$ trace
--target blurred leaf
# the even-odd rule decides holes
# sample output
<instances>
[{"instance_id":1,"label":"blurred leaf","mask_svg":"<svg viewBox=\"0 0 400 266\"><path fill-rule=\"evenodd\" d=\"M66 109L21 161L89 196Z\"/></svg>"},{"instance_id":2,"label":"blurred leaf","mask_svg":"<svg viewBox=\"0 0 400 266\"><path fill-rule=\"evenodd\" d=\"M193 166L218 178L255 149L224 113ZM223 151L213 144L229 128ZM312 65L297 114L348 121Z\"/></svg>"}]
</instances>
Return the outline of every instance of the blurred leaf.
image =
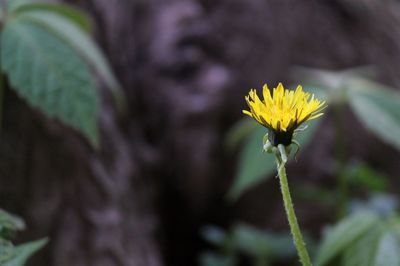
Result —
<instances>
[{"instance_id":1,"label":"blurred leaf","mask_svg":"<svg viewBox=\"0 0 400 266\"><path fill-rule=\"evenodd\" d=\"M295 67L293 73L294 77L299 80L308 87L308 86L315 87L322 87L331 90L335 90L341 86L346 76L340 71L335 71L324 69L313 68L305 67L299 66L301 67Z\"/></svg>"},{"instance_id":2,"label":"blurred leaf","mask_svg":"<svg viewBox=\"0 0 400 266\"><path fill-rule=\"evenodd\" d=\"M371 266L375 265L374 260L375 262L375 256L378 244L383 232L383 228L380 226L374 226L367 231L358 239L353 243L346 248L345 247L343 256L342 265L345 266ZM385 266L392 265L389 264Z\"/></svg>"},{"instance_id":3,"label":"blurred leaf","mask_svg":"<svg viewBox=\"0 0 400 266\"><path fill-rule=\"evenodd\" d=\"M332 105L348 103L348 96L349 82L355 79L365 78L363 79L372 79L377 77L377 72L374 66L367 65L365 66L360 66L338 71L333 70L309 68L305 67L295 67L294 76L301 81L305 87L315 87L323 89L321 91L326 94L325 99Z\"/></svg>"},{"instance_id":4,"label":"blurred leaf","mask_svg":"<svg viewBox=\"0 0 400 266\"><path fill-rule=\"evenodd\" d=\"M28 1L28 3L23 4L13 8L13 13L18 14L16 15L26 12L36 11L40 12L41 11L53 13L62 17L73 23L81 29L86 32L91 32L92 28L92 23L87 14L78 9L73 7L69 5L58 3L59 4L43 3L30 3L33 1Z\"/></svg>"},{"instance_id":5,"label":"blurred leaf","mask_svg":"<svg viewBox=\"0 0 400 266\"><path fill-rule=\"evenodd\" d=\"M223 245L227 238L226 232L223 230L217 227L213 226L204 226L206 227L202 228L201 233L202 237L209 242L218 246L222 246Z\"/></svg>"},{"instance_id":6,"label":"blurred leaf","mask_svg":"<svg viewBox=\"0 0 400 266\"><path fill-rule=\"evenodd\" d=\"M326 88L319 86L314 86L304 85L303 88L303 90L307 92L315 95L315 99L316 98L321 101L329 101L328 97L329 93Z\"/></svg>"},{"instance_id":7,"label":"blurred leaf","mask_svg":"<svg viewBox=\"0 0 400 266\"><path fill-rule=\"evenodd\" d=\"M1 265L4 266L21 266L25 265L26 261L36 252L42 248L48 241L47 239L41 239L43 240L39 240L24 244L17 246L14 251L14 256L9 260L3 264Z\"/></svg>"},{"instance_id":8,"label":"blurred leaf","mask_svg":"<svg viewBox=\"0 0 400 266\"><path fill-rule=\"evenodd\" d=\"M33 4L38 2L38 0L7 0L7 9L9 13L11 13L20 8L24 6L25 5Z\"/></svg>"},{"instance_id":9,"label":"blurred leaf","mask_svg":"<svg viewBox=\"0 0 400 266\"><path fill-rule=\"evenodd\" d=\"M233 238L232 236L233 245L239 250L248 255L260 258L269 258L269 259L277 257L282 258L286 258L291 257L296 255L296 251L290 234L273 234L268 232L264 232L252 227L242 224L238 224L233 229Z\"/></svg>"},{"instance_id":10,"label":"blurred leaf","mask_svg":"<svg viewBox=\"0 0 400 266\"><path fill-rule=\"evenodd\" d=\"M336 92L344 87L346 87L346 83L350 80L356 78L373 79L377 77L377 72L375 67L370 65L363 66L359 66L338 71L334 70L323 69L304 67L294 67L294 76L303 83L307 88L310 84L311 87L325 88L326 93L328 89L332 92Z\"/></svg>"},{"instance_id":11,"label":"blurred leaf","mask_svg":"<svg viewBox=\"0 0 400 266\"><path fill-rule=\"evenodd\" d=\"M400 253L399 255L400 248L399 243L397 237L391 232L389 231L384 234L383 235L380 240L377 249L376 255L373 266L399 266L400 264Z\"/></svg>"},{"instance_id":12,"label":"blurred leaf","mask_svg":"<svg viewBox=\"0 0 400 266\"><path fill-rule=\"evenodd\" d=\"M106 84L108 88L112 90L115 101L120 110L124 109L126 104L122 89L107 61L107 60L96 44L82 31L68 20L51 12L36 10L30 10L20 14L19 17L39 25L64 41L78 52L93 68L99 74Z\"/></svg>"},{"instance_id":13,"label":"blurred leaf","mask_svg":"<svg viewBox=\"0 0 400 266\"><path fill-rule=\"evenodd\" d=\"M391 221L390 225L391 229L395 234L398 237L400 237L400 217L397 213L395 216L390 217Z\"/></svg>"},{"instance_id":14,"label":"blurred leaf","mask_svg":"<svg viewBox=\"0 0 400 266\"><path fill-rule=\"evenodd\" d=\"M229 257L233 257L236 255L245 255L256 263L255 265L269 265L269 263L275 259L281 259L296 258L296 250L289 232L286 234L278 234L259 230L251 226L243 224L237 224L227 233L223 230L212 226L208 226L202 230L202 234L205 239L217 246L223 255L224 256L217 256L213 253L210 253L212 258L216 257L218 260L211 260L214 262L218 261L223 258Z\"/></svg>"},{"instance_id":15,"label":"blurred leaf","mask_svg":"<svg viewBox=\"0 0 400 266\"><path fill-rule=\"evenodd\" d=\"M11 214L1 209L0 210L0 237L9 238L10 238L14 235L16 231L25 229L25 224L23 220L17 216Z\"/></svg>"},{"instance_id":16,"label":"blurred leaf","mask_svg":"<svg viewBox=\"0 0 400 266\"><path fill-rule=\"evenodd\" d=\"M232 151L235 148L252 132L255 130L255 129L259 124L252 119L250 118L246 118L242 119L233 126L229 131L226 137L226 142L225 142L228 149Z\"/></svg>"},{"instance_id":17,"label":"blurred leaf","mask_svg":"<svg viewBox=\"0 0 400 266\"><path fill-rule=\"evenodd\" d=\"M353 80L349 85L349 95L350 103L355 113L360 120L368 129L382 140L390 145L392 145L400 150L400 95L397 91L390 90L383 86L376 83L363 80Z\"/></svg>"},{"instance_id":18,"label":"blurred leaf","mask_svg":"<svg viewBox=\"0 0 400 266\"><path fill-rule=\"evenodd\" d=\"M227 196L232 200L235 200L241 196L247 190L269 179L276 168L274 155L263 152L263 147L262 140L267 131L264 127L258 126L248 138L245 143L240 155L237 175L233 184ZM298 133L295 138L295 139L299 141L303 149L310 142L321 120L321 119L310 121L308 128L303 132Z\"/></svg>"},{"instance_id":19,"label":"blurred leaf","mask_svg":"<svg viewBox=\"0 0 400 266\"><path fill-rule=\"evenodd\" d=\"M238 166L238 171L234 183L230 189L228 196L231 200L235 200L244 192L250 188L268 179L276 168L275 163L275 159L273 155L263 153L263 147L262 140L267 131L264 127L258 126L253 133L249 135L240 154Z\"/></svg>"},{"instance_id":20,"label":"blurred leaf","mask_svg":"<svg viewBox=\"0 0 400 266\"><path fill-rule=\"evenodd\" d=\"M3 263L9 260L14 254L14 247L12 243L10 241L0 238L0 265L3 265Z\"/></svg>"},{"instance_id":21,"label":"blurred leaf","mask_svg":"<svg viewBox=\"0 0 400 266\"><path fill-rule=\"evenodd\" d=\"M317 254L315 265L320 266L324 265L327 263L350 245L357 239L371 228L376 225L379 221L378 217L374 213L370 212L359 212L342 220L329 231L323 241Z\"/></svg>"},{"instance_id":22,"label":"blurred leaf","mask_svg":"<svg viewBox=\"0 0 400 266\"><path fill-rule=\"evenodd\" d=\"M388 184L388 177L381 174L377 172L365 163L358 162L350 165L346 170L346 176L348 176L350 183L356 186L363 186L371 190L376 191L386 191Z\"/></svg>"},{"instance_id":23,"label":"blurred leaf","mask_svg":"<svg viewBox=\"0 0 400 266\"><path fill-rule=\"evenodd\" d=\"M378 72L376 66L372 65L360 65L362 66L357 66L349 68L346 69L341 71L343 74L348 76L351 78L359 78L370 79L374 79L378 78Z\"/></svg>"},{"instance_id":24,"label":"blurred leaf","mask_svg":"<svg viewBox=\"0 0 400 266\"><path fill-rule=\"evenodd\" d=\"M326 189L315 185L305 184L295 184L297 185L293 187L293 191L294 197L300 199L310 201L317 201L322 204L331 205L336 203L337 198L336 191L332 191L332 189Z\"/></svg>"},{"instance_id":25,"label":"blurred leaf","mask_svg":"<svg viewBox=\"0 0 400 266\"><path fill-rule=\"evenodd\" d=\"M203 253L200 257L200 265L203 266L232 266L236 265L236 260L233 256L225 255L221 255L211 252L206 252L208 253Z\"/></svg>"},{"instance_id":26,"label":"blurred leaf","mask_svg":"<svg viewBox=\"0 0 400 266\"><path fill-rule=\"evenodd\" d=\"M311 142L313 137L316 132L318 127L323 119L316 119L305 124L308 126L307 129L302 132L297 133L294 138L295 139L301 144L301 149L303 149Z\"/></svg>"},{"instance_id":27,"label":"blurred leaf","mask_svg":"<svg viewBox=\"0 0 400 266\"><path fill-rule=\"evenodd\" d=\"M352 200L350 204L350 211L372 211L378 214L383 217L387 217L392 216L395 212L397 208L398 204L398 200L396 196L388 194L382 193L374 193L366 200Z\"/></svg>"},{"instance_id":28,"label":"blurred leaf","mask_svg":"<svg viewBox=\"0 0 400 266\"><path fill-rule=\"evenodd\" d=\"M89 139L94 146L98 146L98 126L99 98L86 65L72 49L45 29L37 25L21 19L12 19L4 26L1 38L1 64L3 71L7 73L12 87L31 105L41 110L50 117L54 117L79 130Z\"/></svg>"}]
</instances>

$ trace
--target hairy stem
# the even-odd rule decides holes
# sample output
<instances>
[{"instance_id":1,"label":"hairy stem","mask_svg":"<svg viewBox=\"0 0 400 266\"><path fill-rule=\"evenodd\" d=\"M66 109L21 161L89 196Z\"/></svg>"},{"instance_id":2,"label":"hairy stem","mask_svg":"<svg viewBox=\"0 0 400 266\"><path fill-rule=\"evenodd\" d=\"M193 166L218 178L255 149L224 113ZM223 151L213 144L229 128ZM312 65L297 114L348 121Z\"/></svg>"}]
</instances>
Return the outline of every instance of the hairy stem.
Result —
<instances>
[{"instance_id":1,"label":"hairy stem","mask_svg":"<svg viewBox=\"0 0 400 266\"><path fill-rule=\"evenodd\" d=\"M284 205L286 213L289 223L293 239L301 262L303 266L312 266L312 264L302 236L300 228L298 224L293 205L289 189L286 172L285 165L281 160L277 158L278 172L279 177L280 181L280 185L283 198Z\"/></svg>"}]
</instances>

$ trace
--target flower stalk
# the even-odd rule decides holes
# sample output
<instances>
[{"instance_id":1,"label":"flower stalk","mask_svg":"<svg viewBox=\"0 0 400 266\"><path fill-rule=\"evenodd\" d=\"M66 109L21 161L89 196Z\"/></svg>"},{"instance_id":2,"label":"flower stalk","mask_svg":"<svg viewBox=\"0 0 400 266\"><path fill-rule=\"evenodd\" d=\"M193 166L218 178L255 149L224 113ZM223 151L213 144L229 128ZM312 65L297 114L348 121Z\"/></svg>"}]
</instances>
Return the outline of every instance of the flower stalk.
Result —
<instances>
[{"instance_id":1,"label":"flower stalk","mask_svg":"<svg viewBox=\"0 0 400 266\"><path fill-rule=\"evenodd\" d=\"M310 258L304 242L294 209L289 189L285 166L290 152L290 147L292 144L297 147L296 154L301 145L293 138L298 131L302 131L306 128L298 128L304 123L310 120L315 119L323 115L322 110L326 107L326 103L315 98L314 94L307 93L302 90L302 86L297 86L296 91L286 90L280 82L277 87L273 89L273 95L265 84L262 91L263 101L258 96L253 88L245 98L250 110L243 110L243 113L253 118L260 124L268 129L268 133L264 136L263 143L263 148L266 153L275 153L282 196L286 213L295 245L301 262L303 266L312 266Z\"/></svg>"},{"instance_id":2,"label":"flower stalk","mask_svg":"<svg viewBox=\"0 0 400 266\"><path fill-rule=\"evenodd\" d=\"M312 266L312 264L300 229L294 209L289 188L285 166L285 164L281 157L277 154L276 158L281 190L282 195L285 209L288 221L290 226L291 232L296 249L301 262L303 266Z\"/></svg>"}]
</instances>

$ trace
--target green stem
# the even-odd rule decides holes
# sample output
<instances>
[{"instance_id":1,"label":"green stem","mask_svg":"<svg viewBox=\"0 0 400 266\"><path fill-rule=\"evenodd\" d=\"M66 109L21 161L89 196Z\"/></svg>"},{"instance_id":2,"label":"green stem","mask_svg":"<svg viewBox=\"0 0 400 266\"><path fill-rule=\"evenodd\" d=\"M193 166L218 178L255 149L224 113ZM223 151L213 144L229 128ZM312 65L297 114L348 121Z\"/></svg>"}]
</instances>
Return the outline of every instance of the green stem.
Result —
<instances>
[{"instance_id":1,"label":"green stem","mask_svg":"<svg viewBox=\"0 0 400 266\"><path fill-rule=\"evenodd\" d=\"M286 213L289 223L294 242L301 262L303 266L312 266L312 264L302 236L300 228L298 224L293 205L289 189L286 172L285 165L281 160L277 158L278 172L283 200Z\"/></svg>"}]
</instances>

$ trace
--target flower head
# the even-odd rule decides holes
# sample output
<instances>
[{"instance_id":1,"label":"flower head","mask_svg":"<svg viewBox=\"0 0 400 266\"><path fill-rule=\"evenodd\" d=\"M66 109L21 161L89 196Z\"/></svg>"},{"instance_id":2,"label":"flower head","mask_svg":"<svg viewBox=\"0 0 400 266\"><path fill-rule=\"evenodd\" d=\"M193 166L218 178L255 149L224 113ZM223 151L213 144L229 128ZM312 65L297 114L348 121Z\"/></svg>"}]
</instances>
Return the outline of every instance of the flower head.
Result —
<instances>
[{"instance_id":1,"label":"flower head","mask_svg":"<svg viewBox=\"0 0 400 266\"><path fill-rule=\"evenodd\" d=\"M243 113L253 118L259 123L269 129L271 133L269 139L273 146L277 146L278 144L282 144L286 146L291 144L294 131L297 128L306 121L314 119L324 114L320 112L326 107L325 101L320 101L314 97L314 94L306 93L299 84L295 91L285 89L280 82L277 87L273 89L272 97L269 88L264 84L263 91L263 100L261 101L254 89L251 89L249 93L245 98L250 110L251 111L243 110Z\"/></svg>"}]
</instances>

